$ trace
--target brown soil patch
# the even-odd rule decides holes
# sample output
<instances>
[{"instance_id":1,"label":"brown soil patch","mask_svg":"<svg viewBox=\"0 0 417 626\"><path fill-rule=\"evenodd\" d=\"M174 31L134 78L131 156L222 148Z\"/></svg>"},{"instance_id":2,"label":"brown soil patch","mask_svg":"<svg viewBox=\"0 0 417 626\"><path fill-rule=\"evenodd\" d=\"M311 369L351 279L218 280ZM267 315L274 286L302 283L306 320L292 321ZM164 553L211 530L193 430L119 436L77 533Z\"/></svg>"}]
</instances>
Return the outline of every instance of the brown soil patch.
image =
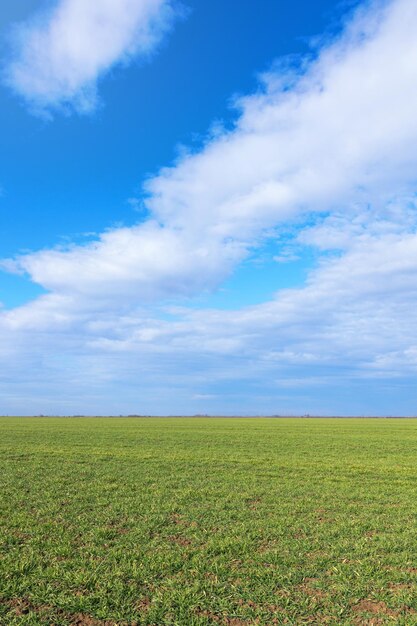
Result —
<instances>
[{"instance_id":1,"label":"brown soil patch","mask_svg":"<svg viewBox=\"0 0 417 626\"><path fill-rule=\"evenodd\" d=\"M9 600L2 600L3 604L7 605L18 617L22 617L32 613L39 615L43 615L53 620L57 616L62 617L68 620L72 626L128 626L126 622L116 622L112 620L101 620L83 613L69 614L59 608L49 605L36 605L26 598L14 598ZM53 621L48 623L53 624Z\"/></svg>"},{"instance_id":2,"label":"brown soil patch","mask_svg":"<svg viewBox=\"0 0 417 626\"><path fill-rule=\"evenodd\" d=\"M334 521L333 517L329 515L329 511L323 508L319 508L314 511L315 512L317 516L316 518L319 523L329 523Z\"/></svg>"},{"instance_id":3,"label":"brown soil patch","mask_svg":"<svg viewBox=\"0 0 417 626\"><path fill-rule=\"evenodd\" d=\"M18 616L23 616L33 611L33 606L28 599L24 598L14 598L9 601L4 601L4 604L8 605L14 612Z\"/></svg>"},{"instance_id":4,"label":"brown soil patch","mask_svg":"<svg viewBox=\"0 0 417 626\"><path fill-rule=\"evenodd\" d=\"M180 546L185 547L191 545L192 543L190 540L183 537L179 535L174 535L167 537L170 542Z\"/></svg>"},{"instance_id":5,"label":"brown soil patch","mask_svg":"<svg viewBox=\"0 0 417 626\"><path fill-rule=\"evenodd\" d=\"M138 611L142 612L146 612L149 608L151 605L151 599L148 597L144 597L136 603L135 607Z\"/></svg>"},{"instance_id":6,"label":"brown soil patch","mask_svg":"<svg viewBox=\"0 0 417 626\"><path fill-rule=\"evenodd\" d=\"M394 593L403 591L412 590L416 587L411 583L389 583L388 585L388 589Z\"/></svg>"},{"instance_id":7,"label":"brown soil patch","mask_svg":"<svg viewBox=\"0 0 417 626\"><path fill-rule=\"evenodd\" d=\"M238 603L241 607L249 608L255 610L260 610L267 611L271 613L281 613L285 610L282 607L270 604L262 604L256 603L251 600L246 600L240 599Z\"/></svg>"},{"instance_id":8,"label":"brown soil patch","mask_svg":"<svg viewBox=\"0 0 417 626\"><path fill-rule=\"evenodd\" d=\"M196 609L195 614L201 617L205 617L222 626L248 626L257 622L249 622L245 620L238 618L221 615L212 612L208 610Z\"/></svg>"},{"instance_id":9,"label":"brown soil patch","mask_svg":"<svg viewBox=\"0 0 417 626\"><path fill-rule=\"evenodd\" d=\"M384 620L379 616L390 617L396 620L400 617L406 615L417 614L415 610L410 607L403 606L395 610L388 607L385 602L369 600L364 599L352 607L352 609L355 614L362 613L370 613L375 615L374 619L366 621L359 615L354 622L359 625L365 624L369 626L377 626L384 623Z\"/></svg>"},{"instance_id":10,"label":"brown soil patch","mask_svg":"<svg viewBox=\"0 0 417 626\"><path fill-rule=\"evenodd\" d=\"M183 517L183 516L178 513L174 513L169 516L169 522L176 525L186 527L196 528L198 526L197 522L194 521L190 522Z\"/></svg>"},{"instance_id":11,"label":"brown soil patch","mask_svg":"<svg viewBox=\"0 0 417 626\"><path fill-rule=\"evenodd\" d=\"M399 612L389 608L383 601L362 600L351 608L356 613L370 613L384 615L393 617L397 617Z\"/></svg>"},{"instance_id":12,"label":"brown soil patch","mask_svg":"<svg viewBox=\"0 0 417 626\"><path fill-rule=\"evenodd\" d=\"M30 539L31 537L32 536L28 533L22 531L16 530L10 533L13 537L22 541L25 541Z\"/></svg>"},{"instance_id":13,"label":"brown soil patch","mask_svg":"<svg viewBox=\"0 0 417 626\"><path fill-rule=\"evenodd\" d=\"M292 534L292 537L295 539L303 539L307 538L307 534L303 531L302 530L298 530Z\"/></svg>"},{"instance_id":14,"label":"brown soil patch","mask_svg":"<svg viewBox=\"0 0 417 626\"><path fill-rule=\"evenodd\" d=\"M279 543L275 540L263 540L259 545L257 549L257 553L263 554L269 552L275 551Z\"/></svg>"},{"instance_id":15,"label":"brown soil patch","mask_svg":"<svg viewBox=\"0 0 417 626\"><path fill-rule=\"evenodd\" d=\"M312 560L327 559L328 559L329 555L327 551L321 550L315 550L313 551L305 553L307 557Z\"/></svg>"},{"instance_id":16,"label":"brown soil patch","mask_svg":"<svg viewBox=\"0 0 417 626\"><path fill-rule=\"evenodd\" d=\"M112 520L107 523L107 529L108 529L117 533L121 535L126 534L129 532L129 528L123 525L124 520L122 519L114 519L116 520Z\"/></svg>"},{"instance_id":17,"label":"brown soil patch","mask_svg":"<svg viewBox=\"0 0 417 626\"><path fill-rule=\"evenodd\" d=\"M314 587L314 583L316 583L318 579L316 578L305 578L303 582L295 587L296 590L316 600L320 600L328 595L322 590L318 588Z\"/></svg>"},{"instance_id":18,"label":"brown soil patch","mask_svg":"<svg viewBox=\"0 0 417 626\"><path fill-rule=\"evenodd\" d=\"M246 505L248 506L250 510L256 510L258 506L261 501L261 499L260 497L256 497L254 498L250 498L245 500Z\"/></svg>"},{"instance_id":19,"label":"brown soil patch","mask_svg":"<svg viewBox=\"0 0 417 626\"><path fill-rule=\"evenodd\" d=\"M411 574L413 575L417 575L417 567L405 567L389 565L385 565L381 567L387 571L392 571Z\"/></svg>"}]
</instances>

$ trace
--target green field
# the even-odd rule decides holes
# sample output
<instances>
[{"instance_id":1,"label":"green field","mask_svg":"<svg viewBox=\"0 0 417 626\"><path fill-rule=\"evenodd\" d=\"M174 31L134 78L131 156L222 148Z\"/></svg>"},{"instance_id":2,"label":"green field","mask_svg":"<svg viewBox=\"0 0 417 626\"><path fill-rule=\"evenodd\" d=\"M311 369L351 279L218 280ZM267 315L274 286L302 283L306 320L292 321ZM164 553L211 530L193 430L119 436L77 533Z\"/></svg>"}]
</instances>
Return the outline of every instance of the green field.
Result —
<instances>
[{"instance_id":1,"label":"green field","mask_svg":"<svg viewBox=\"0 0 417 626\"><path fill-rule=\"evenodd\" d=\"M373 624L417 625L417 420L371 419L132 419L0 418L0 625L176 625Z\"/></svg>"}]
</instances>

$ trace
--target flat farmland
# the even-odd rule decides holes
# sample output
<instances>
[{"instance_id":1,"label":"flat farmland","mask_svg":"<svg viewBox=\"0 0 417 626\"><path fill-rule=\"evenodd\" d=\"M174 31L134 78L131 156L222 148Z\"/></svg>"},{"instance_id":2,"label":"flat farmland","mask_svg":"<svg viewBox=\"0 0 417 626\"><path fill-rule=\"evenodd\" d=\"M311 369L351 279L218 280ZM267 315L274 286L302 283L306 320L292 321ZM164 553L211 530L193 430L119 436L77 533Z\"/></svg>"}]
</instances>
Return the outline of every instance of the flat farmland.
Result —
<instances>
[{"instance_id":1,"label":"flat farmland","mask_svg":"<svg viewBox=\"0 0 417 626\"><path fill-rule=\"evenodd\" d=\"M389 419L35 418L0 418L0 625L124 625L235 626L289 624L393 624L417 625L417 420Z\"/></svg>"}]
</instances>

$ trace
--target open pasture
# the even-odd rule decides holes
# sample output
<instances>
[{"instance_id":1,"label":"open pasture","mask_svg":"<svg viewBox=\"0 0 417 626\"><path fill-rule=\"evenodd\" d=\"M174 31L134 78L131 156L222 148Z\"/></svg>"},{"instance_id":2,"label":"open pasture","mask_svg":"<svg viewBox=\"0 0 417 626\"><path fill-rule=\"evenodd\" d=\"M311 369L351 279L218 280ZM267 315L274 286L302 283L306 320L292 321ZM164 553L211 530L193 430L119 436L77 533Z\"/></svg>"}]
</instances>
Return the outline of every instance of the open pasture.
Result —
<instances>
[{"instance_id":1,"label":"open pasture","mask_svg":"<svg viewBox=\"0 0 417 626\"><path fill-rule=\"evenodd\" d=\"M1 626L27 625L216 625L233 626L298 624L417 624L417 420L371 419L249 419L1 418L0 423L0 622Z\"/></svg>"}]
</instances>

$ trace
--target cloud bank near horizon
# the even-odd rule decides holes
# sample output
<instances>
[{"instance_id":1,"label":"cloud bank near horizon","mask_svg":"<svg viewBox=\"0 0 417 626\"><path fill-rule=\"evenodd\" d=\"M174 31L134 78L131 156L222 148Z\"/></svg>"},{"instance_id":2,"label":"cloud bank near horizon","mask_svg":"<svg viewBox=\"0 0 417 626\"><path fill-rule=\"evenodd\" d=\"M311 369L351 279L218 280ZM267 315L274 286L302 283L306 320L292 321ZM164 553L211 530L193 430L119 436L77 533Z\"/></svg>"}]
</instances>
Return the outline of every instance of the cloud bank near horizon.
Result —
<instances>
[{"instance_id":1,"label":"cloud bank near horizon","mask_svg":"<svg viewBox=\"0 0 417 626\"><path fill-rule=\"evenodd\" d=\"M15 27L12 38L12 56L7 65L5 73L5 80L15 92L26 100L35 111L42 112L60 109L74 110L80 113L92 112L97 104L97 81L115 66L129 63L132 59L149 56L156 48L173 23L176 13L172 0L95 0L89 3L82 0L59 0L28 21Z\"/></svg>"},{"instance_id":2,"label":"cloud bank near horizon","mask_svg":"<svg viewBox=\"0 0 417 626\"><path fill-rule=\"evenodd\" d=\"M217 133L199 152L187 154L146 182L144 201L150 218L135 226L109 230L88 245L38 251L3 261L3 268L25 274L50 292L20 308L2 312L0 319L3 350L18 371L24 362L39 372L51 372L57 388L65 379L77 393L90 380L92 407L101 393L110 394L113 386L123 387L126 410L134 413L139 395L147 411L167 412L162 395L181 411L186 398L195 397L194 407L205 397L210 406L225 406L230 398L231 411L239 410L239 402L261 406L265 397L285 408L300 388L380 384L379 391L397 385L392 397L398 403L398 388L409 384L417 369L417 283L417 202L417 81L417 6L410 0L398 0L362 6L338 38L318 52L316 59L288 73L276 68L265 74L259 92L237 101L238 115L233 129ZM321 259L303 287L278 290L270 302L233 311L188 308L186 299L215 288L243 261L267 242L278 259L311 247ZM239 380L253 394L244 401L234 385ZM337 411L339 399L329 395L328 412ZM347 412L355 411L355 398L344 399ZM283 247L280 236L292 228L292 235ZM68 401L75 412L83 409L75 400ZM152 397L162 404L152 406Z\"/></svg>"}]
</instances>

